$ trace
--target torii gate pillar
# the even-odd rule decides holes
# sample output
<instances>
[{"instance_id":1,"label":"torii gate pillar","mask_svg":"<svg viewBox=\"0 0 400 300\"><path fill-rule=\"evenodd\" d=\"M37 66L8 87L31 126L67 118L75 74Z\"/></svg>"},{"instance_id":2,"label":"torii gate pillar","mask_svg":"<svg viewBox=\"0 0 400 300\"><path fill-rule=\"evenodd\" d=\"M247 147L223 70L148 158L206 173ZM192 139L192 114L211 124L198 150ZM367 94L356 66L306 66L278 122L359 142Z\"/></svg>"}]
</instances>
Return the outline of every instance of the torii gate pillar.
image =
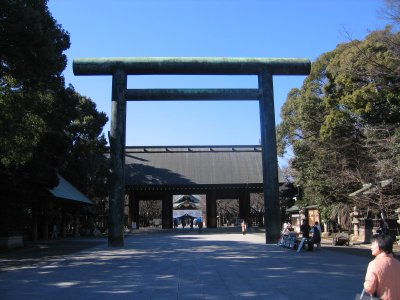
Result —
<instances>
[{"instance_id":1,"label":"torii gate pillar","mask_svg":"<svg viewBox=\"0 0 400 300\"><path fill-rule=\"evenodd\" d=\"M261 89L261 93L259 102L260 110L260 119L261 135L262 153L263 181L264 199L265 211L264 209L266 230L266 243L277 243L280 237L281 230L280 225L280 212L279 189L277 155L276 140L275 119L274 106L273 83L272 75L267 72L262 72L259 76L259 88Z\"/></svg>"},{"instance_id":2,"label":"torii gate pillar","mask_svg":"<svg viewBox=\"0 0 400 300\"><path fill-rule=\"evenodd\" d=\"M110 147L110 185L111 187L109 197L108 236L108 245L112 247L124 246L124 222L125 188L125 180L124 176L125 170L125 154L126 122L126 102L124 94L127 87L127 76L123 70L118 69L113 73L112 80L112 100L111 119L109 139Z\"/></svg>"},{"instance_id":3,"label":"torii gate pillar","mask_svg":"<svg viewBox=\"0 0 400 300\"><path fill-rule=\"evenodd\" d=\"M110 138L111 176L111 187L109 201L109 226L108 245L112 247L124 246L123 230L125 189L124 176L125 154L126 118L126 100L132 100L143 101L152 100L259 100L260 109L261 135L266 234L266 243L275 244L280 236L280 219L278 171L275 125L273 87L273 75L309 75L312 63L307 59L274 58L169 58L98 58L74 59L73 68L75 75L112 75L112 104ZM127 75L258 75L259 89L127 89Z\"/></svg>"}]
</instances>

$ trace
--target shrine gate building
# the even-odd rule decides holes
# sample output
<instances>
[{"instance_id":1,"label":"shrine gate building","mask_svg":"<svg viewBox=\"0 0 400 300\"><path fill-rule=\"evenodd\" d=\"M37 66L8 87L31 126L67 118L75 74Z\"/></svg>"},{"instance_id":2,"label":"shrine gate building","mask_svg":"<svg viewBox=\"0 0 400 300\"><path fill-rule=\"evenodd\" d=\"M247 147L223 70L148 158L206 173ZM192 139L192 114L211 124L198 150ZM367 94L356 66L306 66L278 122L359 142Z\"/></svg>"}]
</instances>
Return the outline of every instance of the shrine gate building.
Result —
<instances>
[{"instance_id":1,"label":"shrine gate building","mask_svg":"<svg viewBox=\"0 0 400 300\"><path fill-rule=\"evenodd\" d=\"M126 147L125 158L125 185L129 200L129 220L138 224L139 216L139 200L162 200L162 228L173 228L173 195L190 194L206 194L206 227L213 228L217 227L217 213L216 204L218 199L239 199L239 217L248 221L250 213L250 193L263 193L262 148L258 146L193 146L151 147ZM279 169L279 183L283 183L283 178Z\"/></svg>"}]
</instances>

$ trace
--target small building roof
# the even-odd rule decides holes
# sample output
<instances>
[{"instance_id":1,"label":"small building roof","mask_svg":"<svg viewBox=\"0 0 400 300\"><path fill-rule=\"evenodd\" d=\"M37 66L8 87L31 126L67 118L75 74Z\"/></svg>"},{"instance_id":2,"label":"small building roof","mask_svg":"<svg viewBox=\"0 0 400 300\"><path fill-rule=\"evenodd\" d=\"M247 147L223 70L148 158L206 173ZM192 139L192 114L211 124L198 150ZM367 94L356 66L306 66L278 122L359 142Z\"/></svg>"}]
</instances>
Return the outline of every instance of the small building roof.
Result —
<instances>
[{"instance_id":1,"label":"small building roof","mask_svg":"<svg viewBox=\"0 0 400 300\"><path fill-rule=\"evenodd\" d=\"M286 209L286 212L298 212L299 211L299 207L297 206L291 206L291 207Z\"/></svg>"},{"instance_id":2,"label":"small building roof","mask_svg":"<svg viewBox=\"0 0 400 300\"><path fill-rule=\"evenodd\" d=\"M291 207L286 209L286 212L299 212L299 207L295 205L291 206ZM318 206L316 205L307 205L309 206L304 206L303 209L318 209Z\"/></svg>"},{"instance_id":3,"label":"small building roof","mask_svg":"<svg viewBox=\"0 0 400 300\"><path fill-rule=\"evenodd\" d=\"M55 187L53 189L49 190L55 197L67 200L79 202L87 204L94 205L94 202L87 197L83 194L64 178L58 174L59 182L59 184Z\"/></svg>"},{"instance_id":4,"label":"small building roof","mask_svg":"<svg viewBox=\"0 0 400 300\"><path fill-rule=\"evenodd\" d=\"M173 209L199 209L200 207L200 199L193 195L178 195L173 201Z\"/></svg>"},{"instance_id":5,"label":"small building roof","mask_svg":"<svg viewBox=\"0 0 400 300\"><path fill-rule=\"evenodd\" d=\"M261 146L175 146L173 147L126 147L125 160L125 184L134 186L139 185L194 185L201 184L206 185L229 184L263 184L262 163L262 151ZM283 183L282 173L278 169L279 182Z\"/></svg>"},{"instance_id":6,"label":"small building roof","mask_svg":"<svg viewBox=\"0 0 400 300\"><path fill-rule=\"evenodd\" d=\"M374 184L371 183L363 184L362 188L348 195L351 197L357 196L360 194L370 194L377 191L378 188L383 188L387 186L393 182L393 179L388 179L376 183Z\"/></svg>"}]
</instances>

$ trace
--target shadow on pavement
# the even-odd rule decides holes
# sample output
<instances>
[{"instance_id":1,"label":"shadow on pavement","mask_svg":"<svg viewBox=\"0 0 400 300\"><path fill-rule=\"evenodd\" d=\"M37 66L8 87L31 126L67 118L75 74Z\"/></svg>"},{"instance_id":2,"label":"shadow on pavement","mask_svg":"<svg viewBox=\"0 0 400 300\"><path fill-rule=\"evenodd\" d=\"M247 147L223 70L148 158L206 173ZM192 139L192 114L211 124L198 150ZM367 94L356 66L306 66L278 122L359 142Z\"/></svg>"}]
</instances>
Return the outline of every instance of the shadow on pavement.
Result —
<instances>
[{"instance_id":1,"label":"shadow on pavement","mask_svg":"<svg viewBox=\"0 0 400 300\"><path fill-rule=\"evenodd\" d=\"M35 264L53 258L78 252L107 242L107 238L64 238L66 239L48 240L44 240L32 242L27 242L23 248L2 250L0 252L0 271L7 268L23 266Z\"/></svg>"}]
</instances>

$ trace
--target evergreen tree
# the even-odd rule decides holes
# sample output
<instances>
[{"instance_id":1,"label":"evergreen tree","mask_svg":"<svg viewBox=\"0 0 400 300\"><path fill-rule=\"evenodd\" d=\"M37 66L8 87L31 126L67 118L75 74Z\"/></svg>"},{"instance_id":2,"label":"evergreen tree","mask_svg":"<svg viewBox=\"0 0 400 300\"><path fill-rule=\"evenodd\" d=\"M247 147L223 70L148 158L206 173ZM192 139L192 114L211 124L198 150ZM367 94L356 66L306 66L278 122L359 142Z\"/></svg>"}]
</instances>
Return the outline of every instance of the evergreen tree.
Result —
<instances>
[{"instance_id":1,"label":"evergreen tree","mask_svg":"<svg viewBox=\"0 0 400 300\"><path fill-rule=\"evenodd\" d=\"M321 55L313 65L311 73L305 81L301 89L295 89L290 92L281 112L282 122L277 129L280 153L282 154L291 146L295 156L290 165L299 173L298 182L304 189L304 202L321 204L321 207L342 207L346 216L350 207L356 203L367 209L379 209L390 210L400 203L393 196L399 194L399 157L398 153L400 109L399 77L400 63L399 56L400 34L388 27L383 30L371 32L364 41L354 41L336 46L335 50ZM348 195L367 183L373 183L376 188L352 198ZM378 183L386 179L393 179L392 183L383 187Z\"/></svg>"},{"instance_id":2,"label":"evergreen tree","mask_svg":"<svg viewBox=\"0 0 400 300\"><path fill-rule=\"evenodd\" d=\"M72 98L77 98L76 103L77 117L66 127L65 131L70 141L65 161L60 171L66 179L92 199L101 198L107 196L108 161L105 156L107 150L106 146L107 142L102 132L102 130L108 119L105 113L96 111L96 105L92 100L81 95L75 92L71 85L67 90Z\"/></svg>"},{"instance_id":3,"label":"evergreen tree","mask_svg":"<svg viewBox=\"0 0 400 300\"><path fill-rule=\"evenodd\" d=\"M48 10L46 0L1 0L0 5L0 177L0 195L1 199L0 222L0 230L5 231L18 225L20 230L24 227L32 207L37 201L45 199L47 190L59 184L57 174L60 170L66 173L67 177L85 192L92 196L98 191L104 195L105 176L107 170L104 157L105 140L101 133L102 128L107 121L105 114L97 112L95 104L89 99L82 97L74 91L72 87L66 88L62 74L67 62L64 52L70 45L69 34L57 23Z\"/></svg>"}]
</instances>

